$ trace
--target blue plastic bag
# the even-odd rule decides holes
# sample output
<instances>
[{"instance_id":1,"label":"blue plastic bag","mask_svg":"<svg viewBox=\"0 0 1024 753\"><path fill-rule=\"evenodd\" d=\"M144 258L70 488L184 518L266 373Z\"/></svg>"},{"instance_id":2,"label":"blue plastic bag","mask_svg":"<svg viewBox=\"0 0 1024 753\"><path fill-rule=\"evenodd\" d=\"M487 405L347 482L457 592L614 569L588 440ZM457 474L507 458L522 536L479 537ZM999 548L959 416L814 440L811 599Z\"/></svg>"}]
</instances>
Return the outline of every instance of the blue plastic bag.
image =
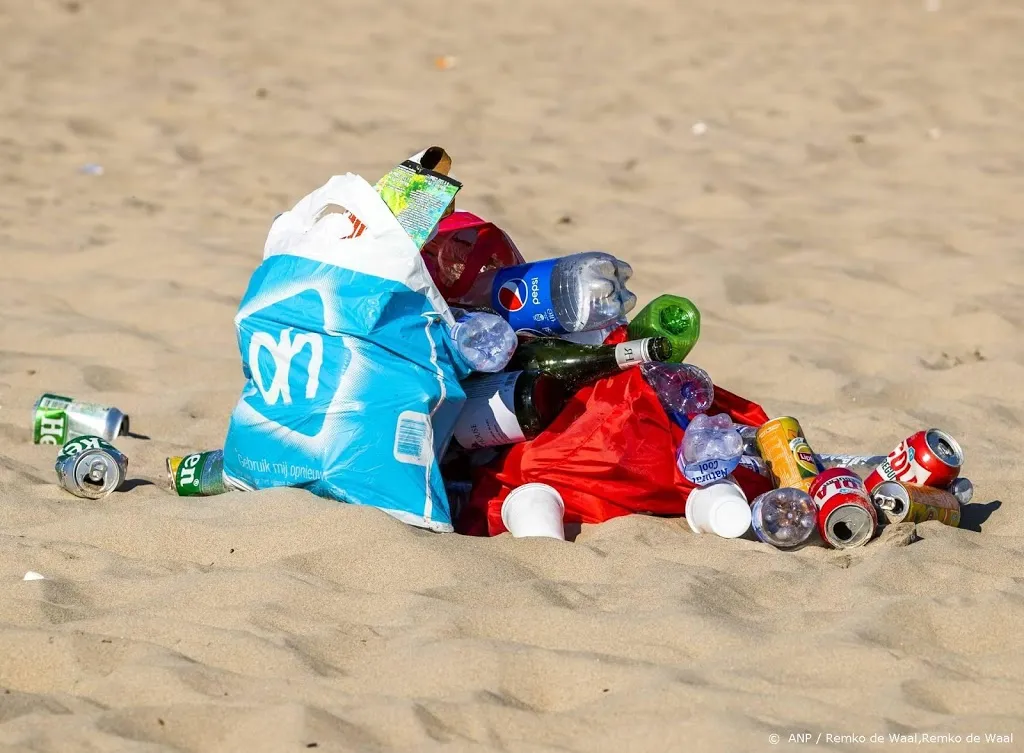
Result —
<instances>
[{"instance_id":1,"label":"blue plastic bag","mask_svg":"<svg viewBox=\"0 0 1024 753\"><path fill-rule=\"evenodd\" d=\"M253 275L234 321L247 384L230 420L224 451L224 476L228 483L244 491L289 485L344 502L375 506L407 523L440 531L454 530L439 464L466 396L458 383L470 371L448 336L454 318L429 276L418 250L372 187L360 177L351 174L334 178L275 220L268 238L264 261Z\"/></svg>"}]
</instances>

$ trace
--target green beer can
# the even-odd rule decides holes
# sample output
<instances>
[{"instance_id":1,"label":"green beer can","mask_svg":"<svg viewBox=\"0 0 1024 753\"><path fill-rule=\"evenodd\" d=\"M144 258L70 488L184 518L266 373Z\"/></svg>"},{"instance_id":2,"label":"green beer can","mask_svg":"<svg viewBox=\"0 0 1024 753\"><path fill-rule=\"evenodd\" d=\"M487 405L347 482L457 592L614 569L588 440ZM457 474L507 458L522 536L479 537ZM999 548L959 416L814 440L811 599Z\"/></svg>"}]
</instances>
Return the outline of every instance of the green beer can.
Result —
<instances>
[{"instance_id":1,"label":"green beer can","mask_svg":"<svg viewBox=\"0 0 1024 753\"><path fill-rule=\"evenodd\" d=\"M98 436L109 442L129 432L129 417L116 408L81 402L69 397L46 393L37 400L33 410L33 443L38 444L63 445L68 441L77 437L90 436Z\"/></svg>"},{"instance_id":2,"label":"green beer can","mask_svg":"<svg viewBox=\"0 0 1024 753\"><path fill-rule=\"evenodd\" d=\"M82 436L71 440L64 444L56 460L55 469L60 486L74 495L89 499L99 499L107 496L120 487L126 478L128 460L126 456L102 438L98 436Z\"/></svg>"},{"instance_id":3,"label":"green beer can","mask_svg":"<svg viewBox=\"0 0 1024 753\"><path fill-rule=\"evenodd\" d=\"M180 496L211 496L226 493L228 489L223 480L223 450L215 450L194 453L181 457L174 456L167 458L166 464L170 489Z\"/></svg>"}]
</instances>

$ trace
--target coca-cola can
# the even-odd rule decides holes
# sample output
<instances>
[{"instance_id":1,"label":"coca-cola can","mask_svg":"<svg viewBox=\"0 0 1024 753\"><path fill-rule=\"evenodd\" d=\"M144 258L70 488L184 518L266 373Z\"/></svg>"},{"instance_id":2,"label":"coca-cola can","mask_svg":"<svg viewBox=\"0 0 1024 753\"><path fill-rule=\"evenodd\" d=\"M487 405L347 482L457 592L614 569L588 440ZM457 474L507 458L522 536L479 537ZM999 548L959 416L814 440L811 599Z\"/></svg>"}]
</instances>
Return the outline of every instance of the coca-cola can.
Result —
<instances>
[{"instance_id":1,"label":"coca-cola can","mask_svg":"<svg viewBox=\"0 0 1024 753\"><path fill-rule=\"evenodd\" d=\"M949 434L937 429L929 429L914 434L900 443L865 480L866 489L873 492L878 485L886 481L897 481L946 489L957 477L963 462L963 451L958 442Z\"/></svg>"},{"instance_id":2,"label":"coca-cola can","mask_svg":"<svg viewBox=\"0 0 1024 753\"><path fill-rule=\"evenodd\" d=\"M854 472L844 468L838 467L823 471L812 480L809 493L818 508L818 530L824 542L830 546L842 549L862 546L868 543L873 536L878 522L876 511L864 483Z\"/></svg>"}]
</instances>

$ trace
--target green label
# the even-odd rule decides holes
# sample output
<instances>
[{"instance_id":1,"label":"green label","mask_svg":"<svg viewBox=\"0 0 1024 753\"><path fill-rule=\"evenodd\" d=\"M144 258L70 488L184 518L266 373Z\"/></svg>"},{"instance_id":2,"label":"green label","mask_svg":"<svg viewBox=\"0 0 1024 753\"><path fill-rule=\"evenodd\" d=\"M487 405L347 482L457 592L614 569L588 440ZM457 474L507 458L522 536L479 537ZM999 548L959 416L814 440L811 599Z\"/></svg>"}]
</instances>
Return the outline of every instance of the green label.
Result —
<instances>
[{"instance_id":1,"label":"green label","mask_svg":"<svg viewBox=\"0 0 1024 753\"><path fill-rule=\"evenodd\" d=\"M67 408L72 404L73 398L46 393L40 398L35 409L33 428L33 442L39 444L62 445L67 438L68 419Z\"/></svg>"},{"instance_id":2,"label":"green label","mask_svg":"<svg viewBox=\"0 0 1024 753\"><path fill-rule=\"evenodd\" d=\"M201 483L202 477L210 452L198 452L184 457L175 472L174 482L176 490L179 496L202 496L203 491Z\"/></svg>"},{"instance_id":3,"label":"green label","mask_svg":"<svg viewBox=\"0 0 1024 753\"><path fill-rule=\"evenodd\" d=\"M58 460L70 456L76 455L90 449L103 449L109 451L117 452L115 448L101 437L92 435L78 437L64 444L58 456Z\"/></svg>"},{"instance_id":4,"label":"green label","mask_svg":"<svg viewBox=\"0 0 1024 753\"><path fill-rule=\"evenodd\" d=\"M449 177L425 168L411 161L405 161L390 172L379 181L375 188L419 250L425 244L430 233L437 225L461 188L462 184Z\"/></svg>"}]
</instances>

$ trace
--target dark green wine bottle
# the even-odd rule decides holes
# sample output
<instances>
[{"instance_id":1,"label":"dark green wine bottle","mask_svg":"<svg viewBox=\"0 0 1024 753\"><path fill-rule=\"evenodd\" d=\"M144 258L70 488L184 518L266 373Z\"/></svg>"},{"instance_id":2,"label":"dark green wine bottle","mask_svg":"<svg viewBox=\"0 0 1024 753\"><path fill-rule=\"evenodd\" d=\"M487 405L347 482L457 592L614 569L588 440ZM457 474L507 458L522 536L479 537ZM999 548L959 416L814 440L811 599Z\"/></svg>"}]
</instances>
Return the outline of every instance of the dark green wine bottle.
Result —
<instances>
[{"instance_id":1,"label":"dark green wine bottle","mask_svg":"<svg viewBox=\"0 0 1024 753\"><path fill-rule=\"evenodd\" d=\"M648 362L665 362L671 355L671 342L665 337L644 338L613 345L584 345L557 338L522 338L507 368L511 370L520 370L530 373L548 373L560 381L569 395L573 394L583 386L631 367Z\"/></svg>"},{"instance_id":2,"label":"dark green wine bottle","mask_svg":"<svg viewBox=\"0 0 1024 753\"><path fill-rule=\"evenodd\" d=\"M559 380L545 373L516 371L470 377L461 383L467 399L454 428L454 438L459 445L466 449L471 449L512 444L534 438L558 416L570 397Z\"/></svg>"}]
</instances>

